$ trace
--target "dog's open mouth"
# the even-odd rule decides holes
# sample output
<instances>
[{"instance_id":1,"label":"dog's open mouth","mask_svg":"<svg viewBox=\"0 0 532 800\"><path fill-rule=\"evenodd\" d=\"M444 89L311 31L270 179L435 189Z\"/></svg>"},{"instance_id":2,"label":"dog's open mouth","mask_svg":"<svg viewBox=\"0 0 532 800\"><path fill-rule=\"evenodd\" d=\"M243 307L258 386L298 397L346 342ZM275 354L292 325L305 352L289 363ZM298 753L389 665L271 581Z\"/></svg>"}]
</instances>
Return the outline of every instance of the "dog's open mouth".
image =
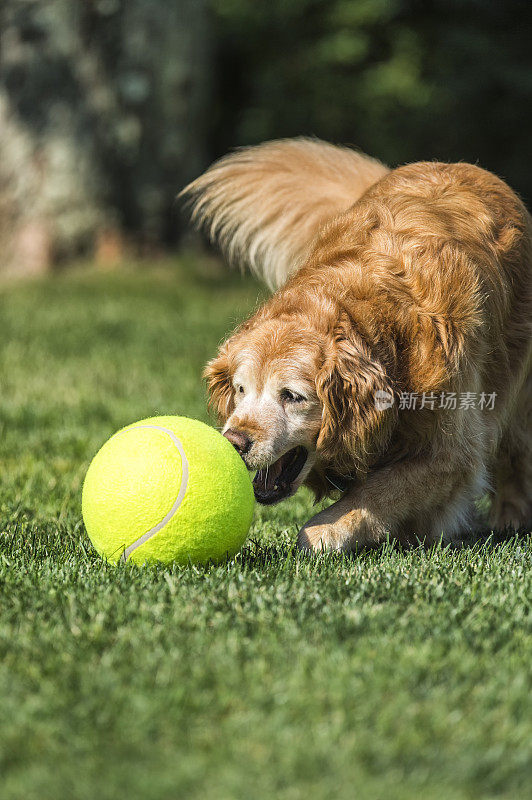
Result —
<instances>
[{"instance_id":1,"label":"dog's open mouth","mask_svg":"<svg viewBox=\"0 0 532 800\"><path fill-rule=\"evenodd\" d=\"M303 468L307 459L308 453L304 447L299 446L289 451L272 464L257 471L253 483L256 500L260 503L266 505L275 503L291 495L293 490L293 485Z\"/></svg>"}]
</instances>

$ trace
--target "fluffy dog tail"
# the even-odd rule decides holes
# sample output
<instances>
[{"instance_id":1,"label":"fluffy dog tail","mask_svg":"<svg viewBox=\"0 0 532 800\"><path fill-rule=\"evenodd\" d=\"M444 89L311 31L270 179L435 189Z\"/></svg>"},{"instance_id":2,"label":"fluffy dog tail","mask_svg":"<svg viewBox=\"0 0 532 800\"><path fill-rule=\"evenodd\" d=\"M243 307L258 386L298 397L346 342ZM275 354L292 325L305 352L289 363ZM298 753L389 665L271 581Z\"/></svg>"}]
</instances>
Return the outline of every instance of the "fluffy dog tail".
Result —
<instances>
[{"instance_id":1,"label":"fluffy dog tail","mask_svg":"<svg viewBox=\"0 0 532 800\"><path fill-rule=\"evenodd\" d=\"M267 142L258 146L241 149L218 160L202 175L183 189L180 195L187 198L192 208L192 219L198 228L204 229L212 241L218 244L227 260L242 267L247 266L271 288L279 287L297 267L305 256L320 226L333 216L347 209L373 184L389 170L376 160L354 150L329 144L315 139L298 138Z\"/></svg>"}]
</instances>

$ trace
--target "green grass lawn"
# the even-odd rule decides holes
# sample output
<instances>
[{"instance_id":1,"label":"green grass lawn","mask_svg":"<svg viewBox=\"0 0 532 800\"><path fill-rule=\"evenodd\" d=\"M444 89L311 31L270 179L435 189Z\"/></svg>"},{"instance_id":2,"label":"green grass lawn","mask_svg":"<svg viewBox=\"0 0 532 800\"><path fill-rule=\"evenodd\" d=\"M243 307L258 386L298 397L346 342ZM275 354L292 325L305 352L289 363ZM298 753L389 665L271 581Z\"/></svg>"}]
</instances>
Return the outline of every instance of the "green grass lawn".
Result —
<instances>
[{"instance_id":1,"label":"green grass lawn","mask_svg":"<svg viewBox=\"0 0 532 800\"><path fill-rule=\"evenodd\" d=\"M485 542L456 552L443 548L402 552L393 546L354 557L325 556L310 560L293 551L297 528L313 511L307 492L273 509L258 508L248 544L233 562L213 568L107 566L92 550L80 518L80 491L84 473L94 452L118 427L151 414L181 413L208 420L200 370L223 336L260 301L260 291L252 281L186 260L104 276L81 268L49 280L4 287L0 293L0 604L0 798L26 800L120 798L172 799L336 798L388 800L530 797L532 720L530 608L532 561L528 537Z\"/></svg>"}]
</instances>

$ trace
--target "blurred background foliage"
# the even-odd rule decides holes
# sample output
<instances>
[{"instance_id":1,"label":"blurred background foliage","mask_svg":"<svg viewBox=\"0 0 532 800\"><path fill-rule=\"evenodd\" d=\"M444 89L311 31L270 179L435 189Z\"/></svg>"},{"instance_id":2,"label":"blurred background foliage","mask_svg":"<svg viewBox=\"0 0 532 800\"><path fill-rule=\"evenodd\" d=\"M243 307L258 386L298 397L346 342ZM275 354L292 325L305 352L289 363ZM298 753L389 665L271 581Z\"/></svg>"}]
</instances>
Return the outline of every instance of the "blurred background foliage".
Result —
<instances>
[{"instance_id":1,"label":"blurred background foliage","mask_svg":"<svg viewBox=\"0 0 532 800\"><path fill-rule=\"evenodd\" d=\"M527 0L267 0L5 0L0 10L0 234L4 255L0 268L39 272L60 258L94 249L102 262L118 259L125 245L151 250L177 244L183 226L174 203L177 190L212 160L233 147L282 136L313 135L335 142L353 144L392 165L419 159L463 160L477 162L507 179L529 203L532 198L532 4Z\"/></svg>"},{"instance_id":2,"label":"blurred background foliage","mask_svg":"<svg viewBox=\"0 0 532 800\"><path fill-rule=\"evenodd\" d=\"M259 4L244 0L211 0L216 22L216 57L218 62L217 123L211 131L211 148L221 153L235 144L257 142L270 137L309 133L334 141L352 143L394 165L410 160L431 159L478 161L506 177L530 199L532 190L532 3L521 0L275 0Z\"/></svg>"}]
</instances>

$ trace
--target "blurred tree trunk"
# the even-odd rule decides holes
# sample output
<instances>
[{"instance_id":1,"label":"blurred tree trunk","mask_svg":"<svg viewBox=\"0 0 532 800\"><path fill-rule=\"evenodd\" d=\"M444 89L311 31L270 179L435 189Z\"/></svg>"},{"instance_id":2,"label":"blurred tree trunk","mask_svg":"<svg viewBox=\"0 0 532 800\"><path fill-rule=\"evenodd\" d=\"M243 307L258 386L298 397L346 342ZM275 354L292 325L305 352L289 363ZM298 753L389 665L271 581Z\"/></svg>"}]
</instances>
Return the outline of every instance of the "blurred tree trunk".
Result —
<instances>
[{"instance_id":1,"label":"blurred tree trunk","mask_svg":"<svg viewBox=\"0 0 532 800\"><path fill-rule=\"evenodd\" d=\"M121 242L125 239L140 245L158 246L176 241L178 230L174 199L179 187L200 169L204 162L205 118L209 88L207 11L202 0L28 0L3 0L0 14L0 271L40 272L59 260L96 249L105 261L120 257Z\"/></svg>"}]
</instances>

